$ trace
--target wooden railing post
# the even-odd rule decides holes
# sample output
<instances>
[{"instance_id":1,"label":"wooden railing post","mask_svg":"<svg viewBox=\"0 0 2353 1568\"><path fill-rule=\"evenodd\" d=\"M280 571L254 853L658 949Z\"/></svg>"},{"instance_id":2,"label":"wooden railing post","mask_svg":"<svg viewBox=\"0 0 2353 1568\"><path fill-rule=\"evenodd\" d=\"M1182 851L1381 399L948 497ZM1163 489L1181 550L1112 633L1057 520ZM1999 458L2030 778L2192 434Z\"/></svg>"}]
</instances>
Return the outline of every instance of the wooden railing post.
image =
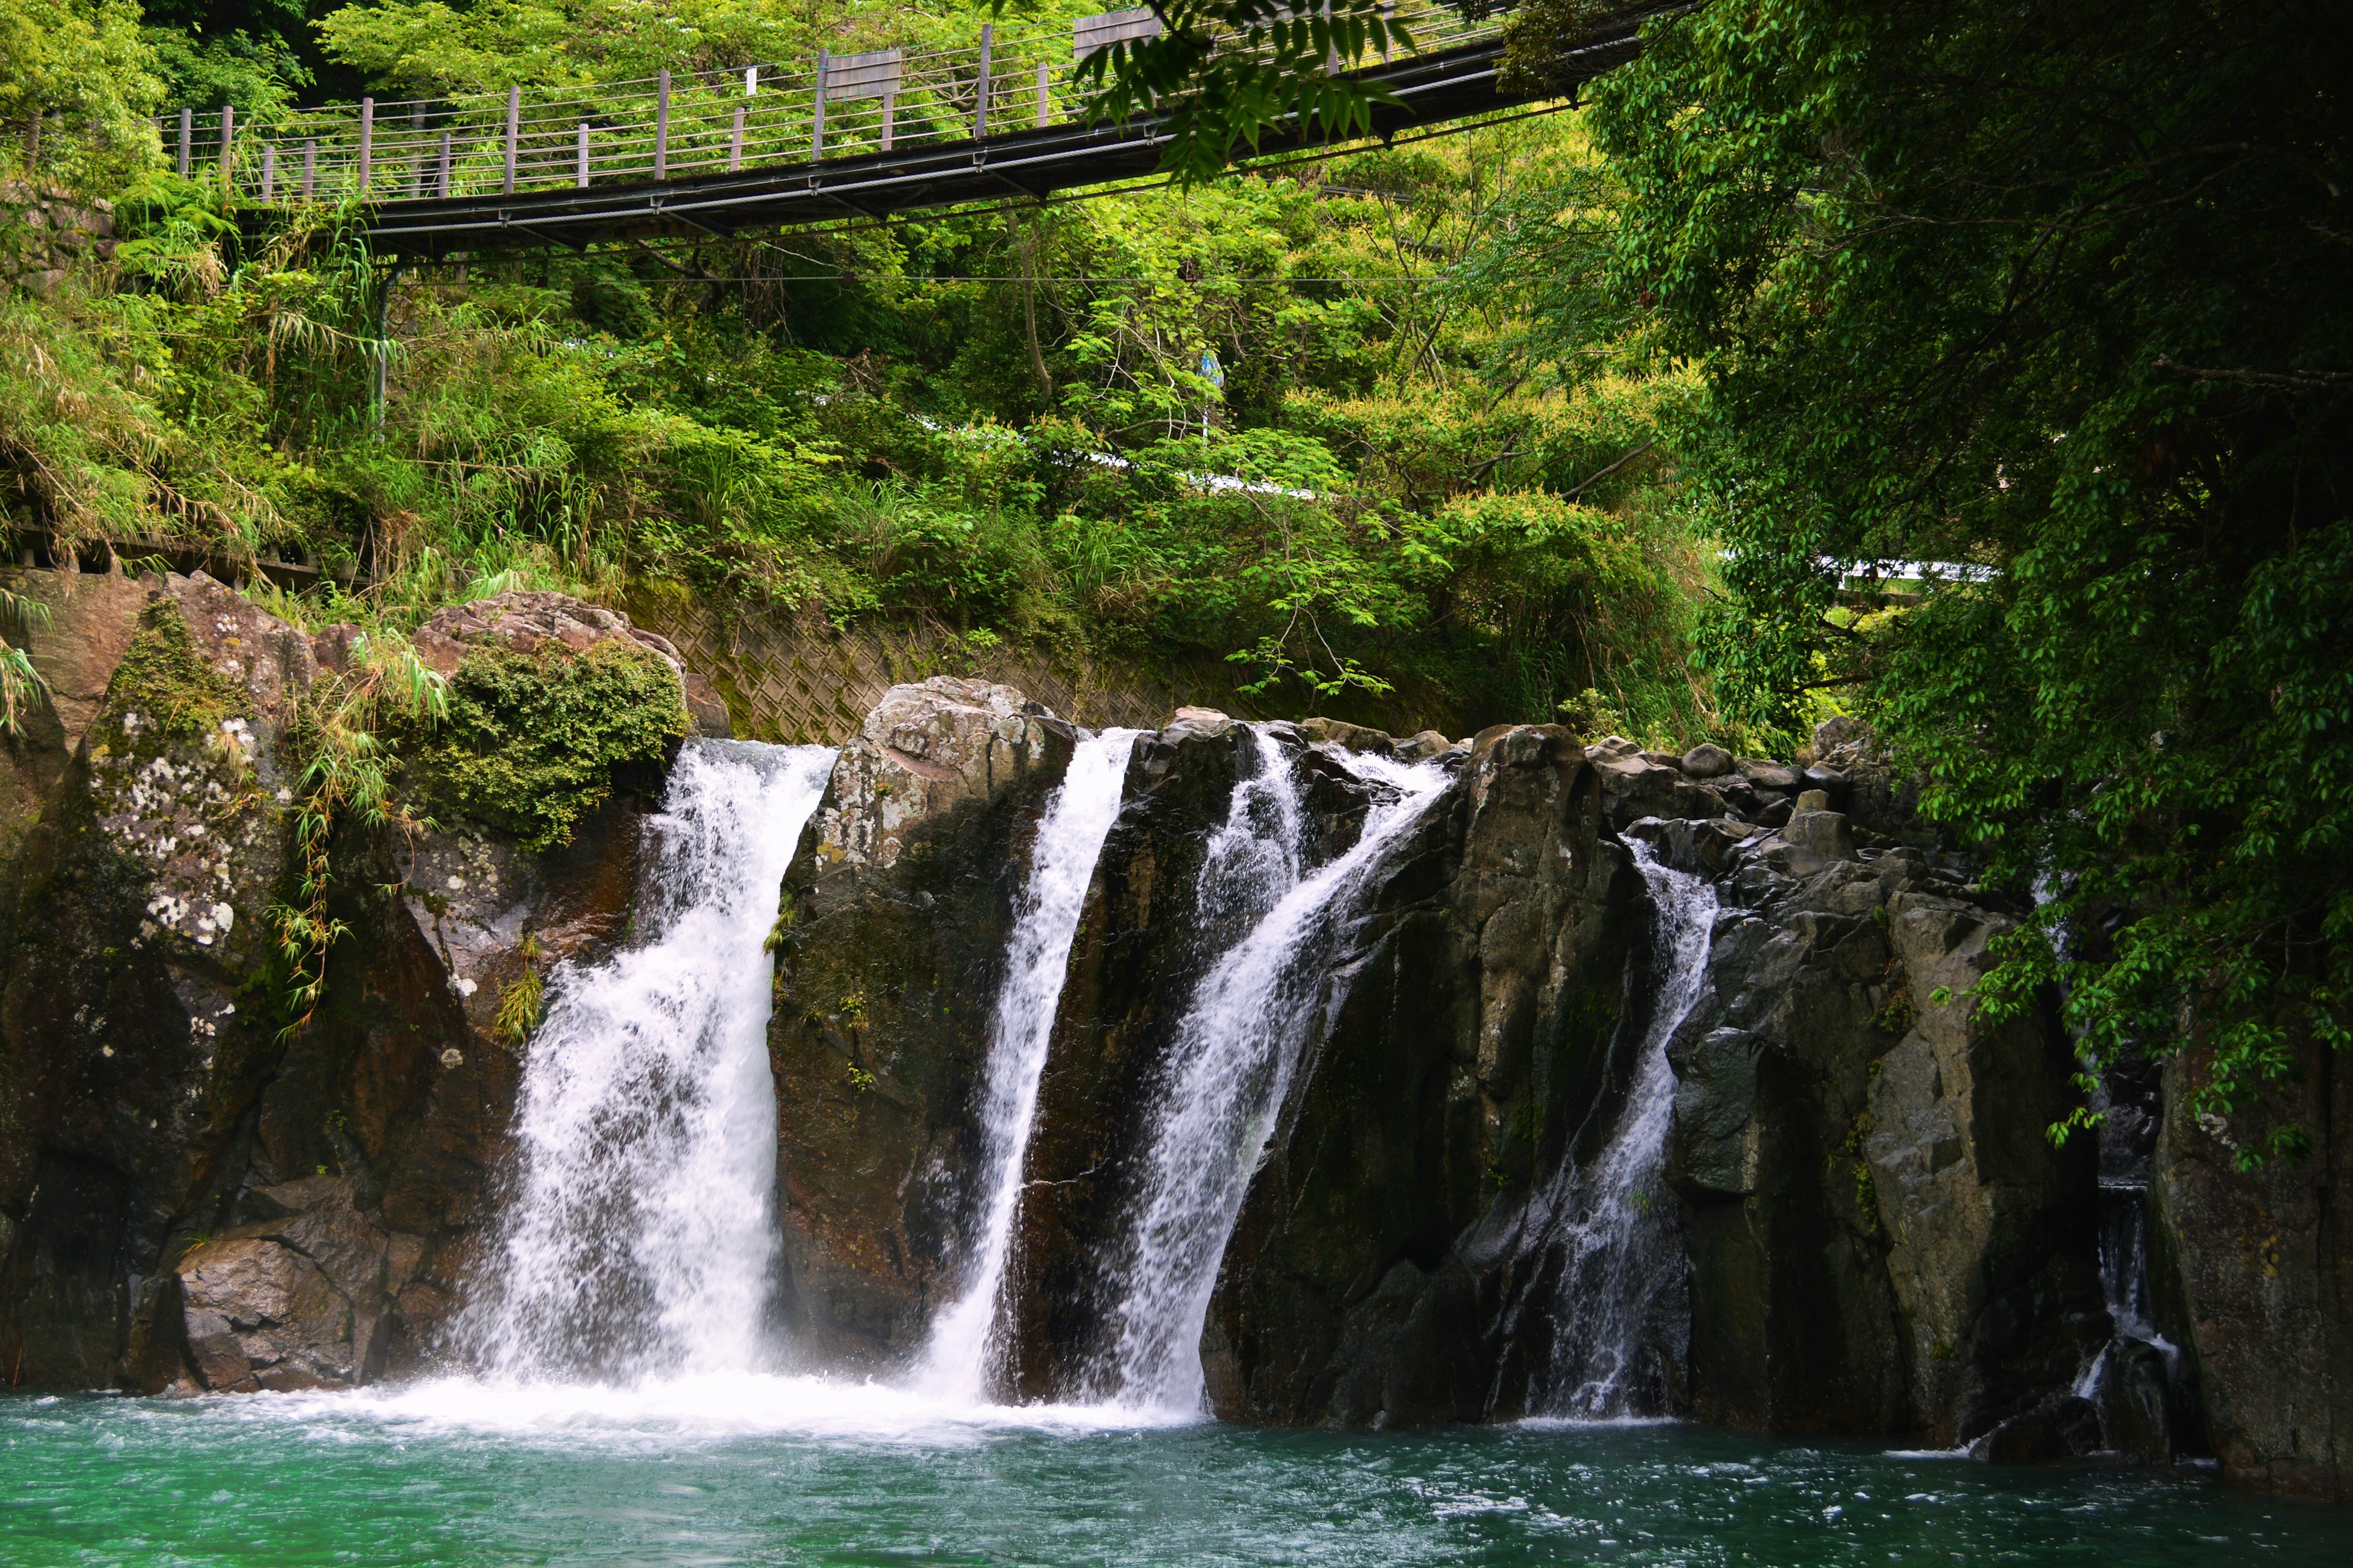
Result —
<instances>
[{"instance_id":1,"label":"wooden railing post","mask_svg":"<svg viewBox=\"0 0 2353 1568\"><path fill-rule=\"evenodd\" d=\"M1036 67L1036 124L1038 129L1046 129L1050 122L1049 68L1047 63L1041 60Z\"/></svg>"},{"instance_id":2,"label":"wooden railing post","mask_svg":"<svg viewBox=\"0 0 2353 1568\"><path fill-rule=\"evenodd\" d=\"M235 119L235 112L232 106L224 105L219 111L219 142L216 164L220 181L225 190L230 188L232 178L232 167L231 163Z\"/></svg>"},{"instance_id":3,"label":"wooden railing post","mask_svg":"<svg viewBox=\"0 0 2353 1568\"><path fill-rule=\"evenodd\" d=\"M740 104L733 109L730 138L727 168L731 174L741 170L745 118L745 108Z\"/></svg>"},{"instance_id":4,"label":"wooden railing post","mask_svg":"<svg viewBox=\"0 0 2353 1568\"><path fill-rule=\"evenodd\" d=\"M193 116L191 109L184 108L179 112L177 158L177 174L184 179L189 177L191 171L191 153Z\"/></svg>"},{"instance_id":5,"label":"wooden railing post","mask_svg":"<svg viewBox=\"0 0 2353 1568\"><path fill-rule=\"evenodd\" d=\"M589 149L590 129L587 121L581 121L577 127L575 185L584 189L590 184L590 161Z\"/></svg>"},{"instance_id":6,"label":"wooden railing post","mask_svg":"<svg viewBox=\"0 0 2353 1568\"><path fill-rule=\"evenodd\" d=\"M507 101L503 154L504 170L503 193L511 195L515 190L519 133L520 104L520 84L511 84Z\"/></svg>"},{"instance_id":7,"label":"wooden railing post","mask_svg":"<svg viewBox=\"0 0 2353 1568\"><path fill-rule=\"evenodd\" d=\"M409 176L409 195L413 198L422 197L425 190L425 161L421 142L425 128L426 113L424 103L420 100L412 108L410 120L411 131L411 149L408 162Z\"/></svg>"},{"instance_id":8,"label":"wooden railing post","mask_svg":"<svg viewBox=\"0 0 2353 1568\"><path fill-rule=\"evenodd\" d=\"M988 103L991 82L991 58L993 40L993 24L983 23L981 30L976 98L975 139L985 137L987 133Z\"/></svg>"},{"instance_id":9,"label":"wooden railing post","mask_svg":"<svg viewBox=\"0 0 2353 1568\"><path fill-rule=\"evenodd\" d=\"M826 121L828 76L829 68L829 51L821 48L818 58L816 79L813 98L812 163L822 161Z\"/></svg>"},{"instance_id":10,"label":"wooden railing post","mask_svg":"<svg viewBox=\"0 0 2353 1568\"><path fill-rule=\"evenodd\" d=\"M437 197L447 200L450 194L450 181L452 160L452 133L445 129L440 134L437 192Z\"/></svg>"},{"instance_id":11,"label":"wooden railing post","mask_svg":"<svg viewBox=\"0 0 2353 1568\"><path fill-rule=\"evenodd\" d=\"M301 184L301 199L306 204L312 199L314 188L317 145L316 138L306 138L304 143Z\"/></svg>"},{"instance_id":12,"label":"wooden railing post","mask_svg":"<svg viewBox=\"0 0 2353 1568\"><path fill-rule=\"evenodd\" d=\"M667 150L670 101L670 73L666 68L657 73L657 109L653 161L653 178L659 182L667 179Z\"/></svg>"},{"instance_id":13,"label":"wooden railing post","mask_svg":"<svg viewBox=\"0 0 2353 1568\"><path fill-rule=\"evenodd\" d=\"M261 201L266 205L274 204L274 195L276 159L276 150L274 142L265 142L262 153L260 182Z\"/></svg>"},{"instance_id":14,"label":"wooden railing post","mask_svg":"<svg viewBox=\"0 0 2353 1568\"><path fill-rule=\"evenodd\" d=\"M884 89L881 98L881 149L887 153L892 149L894 130L896 90L892 88Z\"/></svg>"},{"instance_id":15,"label":"wooden railing post","mask_svg":"<svg viewBox=\"0 0 2353 1568\"><path fill-rule=\"evenodd\" d=\"M358 188L362 195L368 194L371 186L375 100L364 96L361 101L357 175Z\"/></svg>"}]
</instances>

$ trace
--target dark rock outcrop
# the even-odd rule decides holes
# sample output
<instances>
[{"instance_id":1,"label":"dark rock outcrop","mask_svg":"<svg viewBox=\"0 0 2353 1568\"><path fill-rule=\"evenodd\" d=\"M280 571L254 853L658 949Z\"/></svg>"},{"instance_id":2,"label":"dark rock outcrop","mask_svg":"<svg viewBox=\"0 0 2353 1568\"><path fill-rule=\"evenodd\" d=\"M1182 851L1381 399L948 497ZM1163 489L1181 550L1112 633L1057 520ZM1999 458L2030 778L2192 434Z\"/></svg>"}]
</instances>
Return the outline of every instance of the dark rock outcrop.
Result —
<instances>
[{"instance_id":1,"label":"dark rock outcrop","mask_svg":"<svg viewBox=\"0 0 2353 1568\"><path fill-rule=\"evenodd\" d=\"M974 1105L1020 884L1039 815L1070 763L1076 731L1011 688L939 676L890 690L839 759L785 880L777 931L775 1014L768 1037L778 1096L788 1329L807 1352L837 1364L879 1367L915 1349L945 1284L966 1224L978 1139Z\"/></svg>"},{"instance_id":2,"label":"dark rock outcrop","mask_svg":"<svg viewBox=\"0 0 2353 1568\"><path fill-rule=\"evenodd\" d=\"M322 663L310 637L203 576L86 580L35 645L37 659L72 648L55 717L80 730L17 862L0 1021L0 1366L11 1386L299 1387L353 1382L417 1365L454 1297L506 1136L519 1063L491 1029L499 991L527 962L516 951L527 929L543 964L621 931L634 890L637 802L616 798L565 849L536 857L463 822L408 839L353 830L337 835L329 915L349 928L328 959L328 986L307 1027L285 1033L272 908L294 896L295 768L284 731ZM347 640L326 636L330 668L348 656ZM85 705L103 667L103 697Z\"/></svg>"},{"instance_id":3,"label":"dark rock outcrop","mask_svg":"<svg viewBox=\"0 0 2353 1568\"><path fill-rule=\"evenodd\" d=\"M2043 1130L2076 1104L2071 1053L2050 1017L1985 1021L1970 992L1992 962L1988 944L2010 923L1921 848L1859 849L1850 823L1807 799L1780 833L1752 830L1736 845L1718 824L1638 824L1671 863L1718 874L1722 902L1703 994L1670 1047L1678 1085L1667 1174L1684 1202L1684 1232L1693 1270L1691 1409L1703 1419L1755 1429L1912 1433L1940 1446L1972 1441L2064 1391L2107 1331L2096 1266L2094 1170L2087 1140L2053 1151ZM2071 1416L2050 1429L2081 1434Z\"/></svg>"},{"instance_id":4,"label":"dark rock outcrop","mask_svg":"<svg viewBox=\"0 0 2353 1568\"><path fill-rule=\"evenodd\" d=\"M2194 1118L2188 1110L2188 1086L2203 1071L2205 1047L2192 1047L2166 1064L2165 1109L2150 1184L2151 1277L2158 1328L2182 1351L2202 1410L2205 1440L2233 1481L2291 1493L2353 1500L2353 1078L2341 1056L2313 1048L2307 1077L2271 1087L2257 1108L2229 1118ZM2314 1147L2301 1161L2273 1156L2260 1171L2239 1170L2239 1150L2290 1122L2312 1136Z\"/></svg>"},{"instance_id":5,"label":"dark rock outcrop","mask_svg":"<svg viewBox=\"0 0 2353 1568\"><path fill-rule=\"evenodd\" d=\"M1612 1051L1629 1000L1629 940L1645 924L1639 878L1603 828L1600 782L1574 736L1554 725L1497 729L1480 735L1458 779L1388 858L1368 913L1328 979L1329 1027L1314 1034L1224 1258L1202 1352L1213 1407L1225 1417L1297 1424L1390 1426L1520 1414L1532 1365L1544 1360L1549 1315L1510 1310L1550 1282L1524 1277L1523 1216L1530 1196L1597 1110L1622 1100L1627 1063Z\"/></svg>"},{"instance_id":6,"label":"dark rock outcrop","mask_svg":"<svg viewBox=\"0 0 2353 1568\"><path fill-rule=\"evenodd\" d=\"M1082 912L1042 1080L1008 1267L1005 1332L1014 1351L1014 1394L1028 1400L1082 1395L1105 1351L1103 1317L1152 1127L1154 1094L1184 1005L1217 955L1244 933L1201 899L1200 878L1210 838L1228 820L1237 779L1259 768L1297 764L1276 734L1262 738L1220 712L1187 709L1159 732L1140 739L1132 755L1120 813L1103 847Z\"/></svg>"}]
</instances>

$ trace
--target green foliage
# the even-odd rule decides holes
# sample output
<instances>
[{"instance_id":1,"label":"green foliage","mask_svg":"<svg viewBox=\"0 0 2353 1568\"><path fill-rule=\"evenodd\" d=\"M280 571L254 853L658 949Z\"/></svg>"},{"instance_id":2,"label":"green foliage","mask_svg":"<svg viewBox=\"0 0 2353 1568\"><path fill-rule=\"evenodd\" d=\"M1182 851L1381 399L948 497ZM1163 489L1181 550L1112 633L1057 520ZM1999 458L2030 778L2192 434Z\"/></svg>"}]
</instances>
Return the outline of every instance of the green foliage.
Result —
<instances>
[{"instance_id":1,"label":"green foliage","mask_svg":"<svg viewBox=\"0 0 2353 1568\"><path fill-rule=\"evenodd\" d=\"M1838 688L1926 775L1925 807L1989 850L1995 881L2051 891L1982 989L1997 1012L2063 982L2068 1018L2093 1060L2200 1047L2190 1111L2227 1116L2348 1040L2353 938L2353 523L2346 519L2353 279L2353 130L2341 103L2353 39L2317 0L2246 11L2185 0L1932 4L1926 0L1759 0L1654 25L1646 54L1596 91L1597 132L1630 192L1614 261L1621 291L1656 308L1660 347L1705 372L1714 434L1704 459L1730 563L1704 646L1724 690L1755 721L1794 722L1809 691ZM1990 576L1934 583L1917 605L1859 621L1828 615L1840 586L1823 563L1889 557L1973 563ZM2295 1152L2305 1134L2283 1125L2267 1152Z\"/></svg>"},{"instance_id":2,"label":"green foliage","mask_svg":"<svg viewBox=\"0 0 2353 1568\"><path fill-rule=\"evenodd\" d=\"M577 823L609 797L617 770L658 768L691 728L670 665L650 650L614 639L574 657L553 649L538 656L487 647L470 650L448 684L448 712L441 723L404 735L402 750L419 782L421 795L438 806L513 832L527 850L543 850L569 842Z\"/></svg>"},{"instance_id":3,"label":"green foliage","mask_svg":"<svg viewBox=\"0 0 2353 1568\"><path fill-rule=\"evenodd\" d=\"M1415 46L1409 24L1385 13L1381 0L1331 0L1317 8L1295 7L1285 0L1164 0L1153 8L1164 26L1158 37L1113 44L1081 61L1080 78L1096 89L1089 110L1097 121L1124 121L1151 110L1168 115L1161 168L1191 184L1212 178L1245 145L1255 152L1267 132L1293 130L1336 140L1370 132L1375 105L1398 101L1392 90L1326 73L1327 60L1337 58L1347 69L1365 58L1378 58L1386 47L1409 53Z\"/></svg>"},{"instance_id":4,"label":"green foliage","mask_svg":"<svg viewBox=\"0 0 2353 1568\"><path fill-rule=\"evenodd\" d=\"M296 901L272 907L285 982L286 1036L306 1027L324 993L329 954L349 928L327 911L334 877L332 856L335 833L353 818L369 830L391 826L412 831L422 826L394 796L391 762L380 737L386 729L427 730L448 716L445 684L398 636L381 632L354 645L345 673L321 679L293 712L287 732L301 767L295 816Z\"/></svg>"},{"instance_id":5,"label":"green foliage","mask_svg":"<svg viewBox=\"0 0 2353 1568\"><path fill-rule=\"evenodd\" d=\"M512 1048L523 1045L543 1018L544 982L535 971L528 970L501 990L490 1033L494 1040Z\"/></svg>"},{"instance_id":6,"label":"green foliage","mask_svg":"<svg viewBox=\"0 0 2353 1568\"><path fill-rule=\"evenodd\" d=\"M47 702L50 693L47 680L32 664L26 650L0 639L0 733L14 737L23 735L22 716L32 707ZM50 620L45 604L0 587L0 629L15 632L20 638L28 631L47 626Z\"/></svg>"},{"instance_id":7,"label":"green foliage","mask_svg":"<svg viewBox=\"0 0 2353 1568\"><path fill-rule=\"evenodd\" d=\"M348 581L272 606L309 624L351 619L393 638L446 602L527 583L615 604L693 593L722 609L786 608L812 622L922 621L976 652L1003 643L1223 674L1243 705L1461 732L1503 719L1541 719L1588 689L1643 734L1681 744L1720 725L1685 648L1714 562L1680 454L1695 383L1630 358L1633 316L1609 299L1601 265L1622 193L1567 118L1494 124L1413 150L1360 147L1299 174L1039 208L1005 205L744 241L497 257L393 274L353 241L347 213L318 208L270 229L208 184L151 170L117 191L117 256L47 299L0 306L0 507L8 523L87 541L170 538L234 559L295 555ZM807 40L968 42L981 12L712 1L697 8L564 0L545 5L395 4L337 10L320 31L334 58L385 92L566 83L794 54ZM162 20L216 41L234 30L194 0ZM250 27L290 38L289 0Z\"/></svg>"},{"instance_id":8,"label":"green foliage","mask_svg":"<svg viewBox=\"0 0 2353 1568\"><path fill-rule=\"evenodd\" d=\"M0 175L25 175L48 185L85 193L103 192L153 161L159 144L149 119L165 91L153 52L141 35L139 8L134 0L10 0L0 10Z\"/></svg>"}]
</instances>

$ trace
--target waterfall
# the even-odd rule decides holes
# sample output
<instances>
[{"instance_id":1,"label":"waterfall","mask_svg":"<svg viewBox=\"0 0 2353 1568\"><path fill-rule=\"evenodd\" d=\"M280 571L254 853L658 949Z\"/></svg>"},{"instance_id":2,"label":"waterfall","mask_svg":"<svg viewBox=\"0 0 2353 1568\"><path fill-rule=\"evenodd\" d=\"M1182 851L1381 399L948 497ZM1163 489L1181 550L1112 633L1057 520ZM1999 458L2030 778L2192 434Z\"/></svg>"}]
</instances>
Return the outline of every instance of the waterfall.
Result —
<instances>
[{"instance_id":1,"label":"waterfall","mask_svg":"<svg viewBox=\"0 0 2353 1568\"><path fill-rule=\"evenodd\" d=\"M665 810L648 823L649 870L636 942L598 964L562 967L552 980L553 1003L529 1046L516 1114L517 1166L486 1274L457 1330L457 1341L483 1371L505 1377L628 1377L753 1370L764 1360L764 1326L779 1247L776 1196L776 1101L766 1051L772 965L764 951L786 868L829 776L830 750L695 740L683 746L670 776Z\"/></svg>"},{"instance_id":2,"label":"waterfall","mask_svg":"<svg viewBox=\"0 0 2353 1568\"><path fill-rule=\"evenodd\" d=\"M1630 1415L1646 1403L1641 1350L1645 1321L1664 1271L1673 1266L1676 1250L1669 1221L1672 1205L1660 1183L1675 1088L1665 1048L1700 994L1718 900L1704 879L1658 864L1648 844L1630 845L1649 890L1656 919L1653 1009L1639 1048L1628 1097L1608 1143L1582 1167L1568 1158L1546 1197L1546 1210L1554 1219L1546 1245L1562 1255L1558 1318L1549 1377L1552 1414L1580 1419L1603 1419Z\"/></svg>"},{"instance_id":3,"label":"waterfall","mask_svg":"<svg viewBox=\"0 0 2353 1568\"><path fill-rule=\"evenodd\" d=\"M1211 844L1200 879L1202 902L1212 923L1243 910L1263 910L1205 977L1178 1026L1129 1244L1110 1364L1098 1370L1098 1394L1126 1404L1198 1411L1204 1396L1198 1346L1219 1260L1282 1104L1324 988L1333 944L1384 852L1414 825L1449 780L1434 764L1409 767L1376 757L1343 755L1344 766L1376 787L1377 799L1353 847L1309 876L1301 877L1302 799L1295 772L1266 735L1258 734L1258 768L1239 784L1228 821Z\"/></svg>"},{"instance_id":4,"label":"waterfall","mask_svg":"<svg viewBox=\"0 0 2353 1568\"><path fill-rule=\"evenodd\" d=\"M1030 868L1011 938L1007 973L997 998L987 1064L981 1118L984 1144L978 1185L981 1197L964 1292L935 1321L917 1384L943 1399L973 1404L984 1395L997 1351L994 1330L1029 1140L1066 967L1097 858L1121 805L1128 759L1140 731L1113 729L1082 741L1038 826Z\"/></svg>"}]
</instances>

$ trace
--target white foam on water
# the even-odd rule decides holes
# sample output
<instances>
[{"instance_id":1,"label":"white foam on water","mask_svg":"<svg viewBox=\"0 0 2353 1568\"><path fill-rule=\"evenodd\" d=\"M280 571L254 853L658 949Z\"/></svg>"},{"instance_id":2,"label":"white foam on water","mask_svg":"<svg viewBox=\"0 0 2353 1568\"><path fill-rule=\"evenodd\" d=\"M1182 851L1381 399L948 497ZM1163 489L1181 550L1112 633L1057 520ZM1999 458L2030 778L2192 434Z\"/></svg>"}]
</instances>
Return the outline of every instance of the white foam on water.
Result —
<instances>
[{"instance_id":1,"label":"white foam on water","mask_svg":"<svg viewBox=\"0 0 2353 1568\"><path fill-rule=\"evenodd\" d=\"M827 1443L957 1447L1022 1433L1069 1435L1157 1429L1186 1424L1166 1411L1105 1405L1003 1405L936 1398L886 1383L761 1373L702 1373L631 1384L455 1378L347 1391L206 1396L222 1414L242 1421L344 1430L356 1426L421 1436L474 1436L566 1447L603 1447L716 1441L748 1436L799 1436Z\"/></svg>"},{"instance_id":2,"label":"white foam on water","mask_svg":"<svg viewBox=\"0 0 2353 1568\"><path fill-rule=\"evenodd\" d=\"M1239 785L1228 824L1211 846L1200 880L1204 901L1240 897L1272 903L1201 982L1176 1032L1166 1095L1155 1121L1142 1195L1113 1321L1118 1331L1108 1365L1097 1372L1098 1393L1121 1403L1196 1414L1205 1396L1198 1346L1220 1258L1281 1110L1327 978L1325 952L1386 850L1414 826L1450 780L1436 765L1408 766L1377 757L1335 753L1352 773L1384 788L1352 847L1309 876L1300 876L1302 804L1298 777L1270 737L1257 736L1260 767Z\"/></svg>"},{"instance_id":3,"label":"white foam on water","mask_svg":"<svg viewBox=\"0 0 2353 1568\"><path fill-rule=\"evenodd\" d=\"M561 966L551 980L552 1003L528 1049L515 1121L519 1162L487 1268L452 1337L461 1355L496 1384L585 1377L628 1383L681 1373L744 1374L767 1359L765 1325L780 1244L776 1209L776 1100L765 1046L773 966L765 950L786 868L828 782L830 750L695 740L683 746L670 776L664 811L647 824L650 864L637 942L597 964Z\"/></svg>"},{"instance_id":4,"label":"white foam on water","mask_svg":"<svg viewBox=\"0 0 2353 1568\"><path fill-rule=\"evenodd\" d=\"M936 1318L924 1358L915 1370L912 1384L936 1398L968 1403L979 1400L997 1370L1004 1351L997 1331L998 1305L1039 1092L1069 958L1097 860L1121 805L1128 761L1140 730L1113 729L1082 742L1039 822L993 1021L981 1114L984 1149L978 1181L980 1203L959 1297Z\"/></svg>"}]
</instances>

